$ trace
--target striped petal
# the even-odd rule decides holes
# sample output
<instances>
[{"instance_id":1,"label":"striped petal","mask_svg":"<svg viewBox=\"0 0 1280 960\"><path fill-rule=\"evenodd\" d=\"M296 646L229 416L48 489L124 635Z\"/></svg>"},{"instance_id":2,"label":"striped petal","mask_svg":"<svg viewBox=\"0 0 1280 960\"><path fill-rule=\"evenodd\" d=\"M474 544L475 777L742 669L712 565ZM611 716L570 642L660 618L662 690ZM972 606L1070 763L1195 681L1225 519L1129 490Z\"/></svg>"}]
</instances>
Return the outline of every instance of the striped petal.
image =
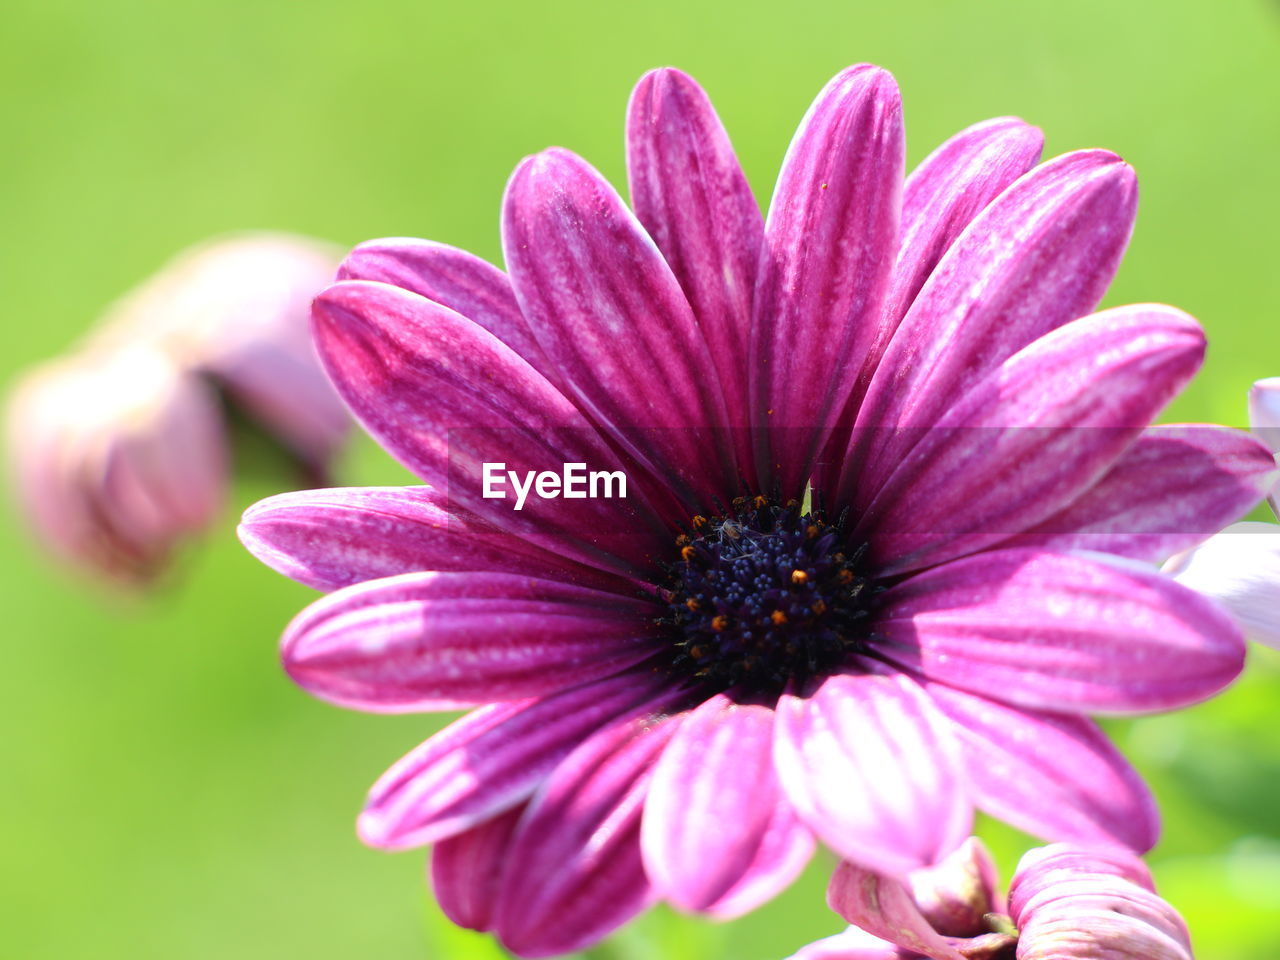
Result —
<instances>
[{"instance_id":1,"label":"striped petal","mask_svg":"<svg viewBox=\"0 0 1280 960\"><path fill-rule=\"evenodd\" d=\"M282 657L291 678L311 694L334 703L358 709L389 712L437 710L544 695L618 672L651 654L651 605L578 586L507 574L427 573L404 575L345 588L314 603L295 618L284 635Z\"/></svg>"},{"instance_id":2,"label":"striped petal","mask_svg":"<svg viewBox=\"0 0 1280 960\"><path fill-rule=\"evenodd\" d=\"M991 551L940 566L905 580L885 593L874 632L886 640L875 648L883 656L930 679L1008 703L1039 710L1126 714L1177 708L1206 699L1236 678L1243 664L1244 648L1238 629L1214 603L1145 566L1100 555L1064 555L1013 549Z\"/></svg>"},{"instance_id":3,"label":"striped petal","mask_svg":"<svg viewBox=\"0 0 1280 960\"><path fill-rule=\"evenodd\" d=\"M1137 197L1134 172L1116 156L1103 150L1070 153L1041 165L1013 184L970 223L932 272L896 332L859 411L849 462L865 465L860 472L850 471L840 495L862 507L926 429L939 420L953 401L1008 358L1048 332L1094 309L1113 277L1132 231Z\"/></svg>"},{"instance_id":4,"label":"striped petal","mask_svg":"<svg viewBox=\"0 0 1280 960\"><path fill-rule=\"evenodd\" d=\"M864 64L844 70L825 87L808 111L787 152L769 210L762 263L754 305L750 356L753 423L759 427L756 459L763 489L778 485L783 498L801 495L816 459L846 402L861 392L887 338L881 320L899 227L904 152L900 97L895 81L886 71Z\"/></svg>"},{"instance_id":5,"label":"striped petal","mask_svg":"<svg viewBox=\"0 0 1280 960\"><path fill-rule=\"evenodd\" d=\"M774 710L765 706L736 703L720 693L690 712L658 762L645 810L641 839L648 876L662 895L685 910L705 911L728 895L752 866L778 874L755 881L761 900L785 887L804 864L793 857L774 863L757 864L758 856L780 805L786 807L773 767Z\"/></svg>"},{"instance_id":6,"label":"striped petal","mask_svg":"<svg viewBox=\"0 0 1280 960\"><path fill-rule=\"evenodd\" d=\"M785 793L799 814L821 839L847 859L884 873L898 876L936 862L956 848L968 834L972 811L950 726L915 682L898 674L865 673L830 676L809 697L785 694L779 702L775 759Z\"/></svg>"},{"instance_id":7,"label":"striped petal","mask_svg":"<svg viewBox=\"0 0 1280 960\"><path fill-rule=\"evenodd\" d=\"M1215 600L1225 608L1241 626L1249 639L1280 650L1280 525L1250 522L1232 525L1195 548L1171 559L1163 569L1183 585Z\"/></svg>"},{"instance_id":8,"label":"striped petal","mask_svg":"<svg viewBox=\"0 0 1280 960\"><path fill-rule=\"evenodd\" d=\"M722 125L705 93L691 77L670 67L646 73L632 93L627 117L627 159L631 196L637 218L652 237L684 291L705 338L724 396L729 425L739 429L748 426L748 343L751 306L764 232L763 219ZM743 450L737 454L738 469L752 471L744 433Z\"/></svg>"},{"instance_id":9,"label":"striped petal","mask_svg":"<svg viewBox=\"0 0 1280 960\"><path fill-rule=\"evenodd\" d=\"M717 380L706 375L713 367L708 346L679 283L649 236L599 173L570 152L554 148L524 160L513 174L504 201L502 242L516 296L543 348L554 363L567 394L623 448L682 493L687 508L708 507L732 487L734 478L725 438L718 430L728 423Z\"/></svg>"}]
</instances>

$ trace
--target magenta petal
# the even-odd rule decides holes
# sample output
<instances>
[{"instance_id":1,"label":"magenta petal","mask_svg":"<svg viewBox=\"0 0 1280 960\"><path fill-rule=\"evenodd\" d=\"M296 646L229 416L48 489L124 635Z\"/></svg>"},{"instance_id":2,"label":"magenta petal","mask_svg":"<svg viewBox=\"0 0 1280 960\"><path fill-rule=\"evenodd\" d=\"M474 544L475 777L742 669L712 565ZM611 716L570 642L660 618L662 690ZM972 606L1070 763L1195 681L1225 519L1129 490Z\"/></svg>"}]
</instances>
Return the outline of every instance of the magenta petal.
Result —
<instances>
[{"instance_id":1,"label":"magenta petal","mask_svg":"<svg viewBox=\"0 0 1280 960\"><path fill-rule=\"evenodd\" d=\"M644 601L547 580L498 573L426 573L405 575L348 587L315 602L296 617L283 637L282 657L292 679L315 696L343 706L376 711L423 711L544 695L617 672L651 654L652 606Z\"/></svg>"},{"instance_id":2,"label":"magenta petal","mask_svg":"<svg viewBox=\"0 0 1280 960\"><path fill-rule=\"evenodd\" d=\"M954 722L978 808L1042 839L1119 844L1141 851L1149 850L1158 839L1160 826L1156 804L1143 780L1094 723L1084 717L1016 708L940 684L926 685L937 706Z\"/></svg>"},{"instance_id":3,"label":"magenta petal","mask_svg":"<svg viewBox=\"0 0 1280 960\"><path fill-rule=\"evenodd\" d=\"M1261 501L1279 476L1270 450L1245 432L1207 425L1154 426L1141 436L1094 486L1057 514L1010 542L1019 546L1036 546L1061 552L1073 549L1095 550L1155 562L1192 546L1240 518Z\"/></svg>"},{"instance_id":4,"label":"magenta petal","mask_svg":"<svg viewBox=\"0 0 1280 960\"><path fill-rule=\"evenodd\" d=\"M462 833L444 840L434 847L430 861L431 882L438 904L449 919L459 926L478 931L489 931L493 924L493 909L496 902L508 851L516 826L524 812L524 805L519 805Z\"/></svg>"},{"instance_id":5,"label":"magenta petal","mask_svg":"<svg viewBox=\"0 0 1280 960\"><path fill-rule=\"evenodd\" d=\"M501 270L471 253L442 243L408 238L389 238L360 243L344 260L338 270L338 280L366 280L387 283L420 295L459 313L493 334L545 376L552 380L550 365L520 310L508 278Z\"/></svg>"},{"instance_id":6,"label":"magenta petal","mask_svg":"<svg viewBox=\"0 0 1280 960\"><path fill-rule=\"evenodd\" d=\"M388 849L402 849L431 843L462 831L527 798L561 759L596 730L653 699L656 684L653 675L627 673L532 701L496 704L479 708L444 729L399 761L374 785L359 821L359 835L367 844Z\"/></svg>"},{"instance_id":7,"label":"magenta petal","mask_svg":"<svg viewBox=\"0 0 1280 960\"><path fill-rule=\"evenodd\" d=\"M635 87L628 109L626 158L635 215L653 238L685 292L707 342L725 400L730 426L748 427L747 404L748 342L751 306L764 231L763 219L725 131L707 96L691 77L670 67L647 73ZM744 459L738 465L749 470L754 466Z\"/></svg>"},{"instance_id":8,"label":"magenta petal","mask_svg":"<svg viewBox=\"0 0 1280 960\"><path fill-rule=\"evenodd\" d=\"M512 844L495 917L495 927L504 945L521 957L543 957L572 952L594 943L652 903L656 896L645 875L640 848L640 820L654 762L678 725L677 717L661 719L640 718L607 727L582 744L561 763L531 801Z\"/></svg>"},{"instance_id":9,"label":"magenta petal","mask_svg":"<svg viewBox=\"0 0 1280 960\"><path fill-rule=\"evenodd\" d=\"M872 542L884 576L922 568L989 546L1041 523L1082 495L1106 473L1162 408L1192 376L1203 358L1204 335L1193 319L1170 307L1146 305L1114 309L1077 321L1047 335L1013 356L958 400L937 425L923 435L867 509L859 533Z\"/></svg>"},{"instance_id":10,"label":"magenta petal","mask_svg":"<svg viewBox=\"0 0 1280 960\"><path fill-rule=\"evenodd\" d=\"M904 190L898 251L885 302L883 336L888 337L895 330L931 272L961 232L992 200L1037 162L1043 143L1042 131L1016 118L1003 117L972 125L943 143L907 177ZM845 405L840 424L827 443L817 487L827 491L839 490L857 405Z\"/></svg>"},{"instance_id":11,"label":"magenta petal","mask_svg":"<svg viewBox=\"0 0 1280 960\"><path fill-rule=\"evenodd\" d=\"M647 873L660 894L682 910L705 911L727 895L756 861L779 806L786 806L773 767L774 710L762 705L738 704L719 693L689 713L658 762L645 808L641 837ZM782 889L804 865L791 859L778 864L787 869L771 882L756 883L761 899ZM756 873L770 870L771 864L758 864Z\"/></svg>"},{"instance_id":12,"label":"magenta petal","mask_svg":"<svg viewBox=\"0 0 1280 960\"><path fill-rule=\"evenodd\" d=\"M1040 897L1056 885L1083 878L1116 877L1151 892L1156 891L1149 867L1133 852L1126 849L1067 843L1058 843L1031 849L1019 861L1011 882L1009 901L1010 916L1016 918L1025 913L1029 900Z\"/></svg>"},{"instance_id":13,"label":"magenta petal","mask_svg":"<svg viewBox=\"0 0 1280 960\"><path fill-rule=\"evenodd\" d=\"M919 686L904 675L867 673L829 676L810 697L785 694L779 702L775 759L783 788L799 815L820 838L844 857L884 873L899 875L936 862L953 850L968 836L972 811L950 726Z\"/></svg>"},{"instance_id":14,"label":"magenta petal","mask_svg":"<svg viewBox=\"0 0 1280 960\"><path fill-rule=\"evenodd\" d=\"M959 235L997 196L1038 162L1043 145L1043 132L1015 117L1000 117L972 125L941 144L907 177L903 194L902 220L897 258L886 303L886 314L893 319L903 317L933 270Z\"/></svg>"},{"instance_id":15,"label":"magenta petal","mask_svg":"<svg viewBox=\"0 0 1280 960\"><path fill-rule=\"evenodd\" d=\"M1036 168L1012 185L970 224L935 268L893 337L859 412L850 458L867 466L856 479L859 506L865 503L894 464L898 463L920 436L913 428L927 428L937 421L953 401L1009 357L1048 332L1091 311L1101 299L1121 259L1134 223L1137 195L1134 172L1115 155L1095 149L1068 154Z\"/></svg>"},{"instance_id":16,"label":"magenta petal","mask_svg":"<svg viewBox=\"0 0 1280 960\"><path fill-rule=\"evenodd\" d=\"M907 579L885 593L875 632L886 641L876 646L879 654L941 683L1032 709L1095 713L1135 713L1184 707L1216 693L1239 674L1245 652L1239 629L1216 604L1149 568L1100 554L1059 555L1032 550L993 550L940 566Z\"/></svg>"},{"instance_id":17,"label":"magenta petal","mask_svg":"<svg viewBox=\"0 0 1280 960\"><path fill-rule=\"evenodd\" d=\"M641 565L667 542L654 515L646 506L646 490L660 495L662 487L630 474L626 499L544 499L531 497L522 511L514 511L514 500L483 497L483 463L501 463L511 470L559 470L564 463L585 463L590 470L620 469L616 456L570 401L499 339L457 313L410 292L381 283L348 280L330 287L315 300L313 322L321 358L344 399L366 428L392 454L431 485L447 493L449 507L588 563L627 569L630 564Z\"/></svg>"},{"instance_id":18,"label":"magenta petal","mask_svg":"<svg viewBox=\"0 0 1280 960\"><path fill-rule=\"evenodd\" d=\"M681 287L655 245L610 185L582 159L564 150L553 149L523 160L508 184L503 213L503 245L516 295L544 350L557 367L559 381L581 409L635 457L682 492L689 507L712 504L734 480L725 438L710 429L727 425L725 409L716 378L706 376L713 367L710 351Z\"/></svg>"},{"instance_id":19,"label":"magenta petal","mask_svg":"<svg viewBox=\"0 0 1280 960\"><path fill-rule=\"evenodd\" d=\"M407 573L430 571L474 571L522 574L636 595L636 582L574 563L530 541L495 529L452 509L438 490L428 487L385 487L377 488L339 488L286 493L267 498L247 510L238 531L241 541L257 558L280 573L316 589L329 591L356 583Z\"/></svg>"},{"instance_id":20,"label":"magenta petal","mask_svg":"<svg viewBox=\"0 0 1280 960\"><path fill-rule=\"evenodd\" d=\"M808 111L787 152L769 210L763 258L754 307L750 357L753 422L764 429L757 438L757 462L762 486L768 490L776 480L783 498L802 494L815 460L845 404L861 392L887 338L881 317L899 226L903 164L903 133L899 92L891 75L865 63L843 71L824 88Z\"/></svg>"},{"instance_id":21,"label":"magenta petal","mask_svg":"<svg viewBox=\"0 0 1280 960\"><path fill-rule=\"evenodd\" d=\"M839 864L829 884L827 898L829 906L846 920L862 930L918 954L938 960L961 960L961 955L938 934L923 916L902 881L845 861Z\"/></svg>"}]
</instances>

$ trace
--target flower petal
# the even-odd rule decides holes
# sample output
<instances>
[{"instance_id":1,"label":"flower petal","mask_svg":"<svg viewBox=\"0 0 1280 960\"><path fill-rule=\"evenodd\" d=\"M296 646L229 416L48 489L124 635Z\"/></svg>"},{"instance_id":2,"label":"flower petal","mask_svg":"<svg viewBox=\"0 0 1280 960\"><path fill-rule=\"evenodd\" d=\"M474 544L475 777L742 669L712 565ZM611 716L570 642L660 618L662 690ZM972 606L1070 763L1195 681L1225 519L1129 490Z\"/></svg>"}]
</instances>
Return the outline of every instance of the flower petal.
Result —
<instances>
[{"instance_id":1,"label":"flower petal","mask_svg":"<svg viewBox=\"0 0 1280 960\"><path fill-rule=\"evenodd\" d=\"M321 489L281 494L262 500L247 510L238 531L243 544L260 560L277 571L308 586L327 591L357 583L412 572L472 571L521 574L635 595L636 582L578 564L521 537L508 534L452 508L437 489L425 486Z\"/></svg>"},{"instance_id":2,"label":"flower petal","mask_svg":"<svg viewBox=\"0 0 1280 960\"><path fill-rule=\"evenodd\" d=\"M1250 389L1248 402L1250 427L1273 452L1280 452L1280 377L1263 379L1254 383Z\"/></svg>"},{"instance_id":3,"label":"flower petal","mask_svg":"<svg viewBox=\"0 0 1280 960\"><path fill-rule=\"evenodd\" d=\"M859 411L850 461L867 465L858 475L850 470L842 498L857 492L856 505L863 506L921 435L914 428L926 428L937 422L953 401L1009 357L1048 332L1091 311L1099 302L1118 266L1132 230L1138 196L1133 171L1111 152L1091 150L1063 155L1036 168L1013 184L970 223L932 272L893 337Z\"/></svg>"},{"instance_id":4,"label":"flower petal","mask_svg":"<svg viewBox=\"0 0 1280 960\"><path fill-rule=\"evenodd\" d=\"M1251 640L1280 649L1280 525L1248 522L1232 525L1195 548L1171 559L1162 569L1184 586L1214 599L1229 611Z\"/></svg>"},{"instance_id":5,"label":"flower petal","mask_svg":"<svg viewBox=\"0 0 1280 960\"><path fill-rule=\"evenodd\" d=\"M756 438L761 487L771 489L775 480L783 498L801 495L816 458L846 402L861 393L887 338L881 319L899 226L904 151L900 96L893 78L881 69L865 64L849 68L830 81L809 109L787 152L770 207L752 325L750 357L753 422L762 429Z\"/></svg>"},{"instance_id":6,"label":"flower petal","mask_svg":"<svg viewBox=\"0 0 1280 960\"><path fill-rule=\"evenodd\" d=\"M522 161L508 184L503 213L503 247L517 298L537 337L556 367L567 394L617 443L682 493L686 507L711 506L735 481L723 432L728 420L717 381L705 373L713 367L707 343L679 284L654 244L610 185L582 159L564 150L551 149Z\"/></svg>"},{"instance_id":7,"label":"flower petal","mask_svg":"<svg viewBox=\"0 0 1280 960\"><path fill-rule=\"evenodd\" d=\"M1120 844L1142 852L1151 848L1159 838L1160 822L1155 802L1143 780L1094 723L1082 716L1036 711L1014 707L933 682L925 685L940 710L953 721L978 808L1042 839Z\"/></svg>"},{"instance_id":8,"label":"flower petal","mask_svg":"<svg viewBox=\"0 0 1280 960\"><path fill-rule=\"evenodd\" d=\"M657 764L646 804L641 835L646 871L658 892L682 910L705 911L727 895L755 862L779 804L785 805L773 766L774 710L762 705L737 703L720 693L701 704L688 715ZM763 893L775 893L795 876L797 864L793 860L780 863L787 871L774 882L760 885Z\"/></svg>"},{"instance_id":9,"label":"flower petal","mask_svg":"<svg viewBox=\"0 0 1280 960\"><path fill-rule=\"evenodd\" d=\"M916 955L906 953L895 946L856 927L851 926L844 931L807 945L796 952L787 960L914 960Z\"/></svg>"},{"instance_id":10,"label":"flower petal","mask_svg":"<svg viewBox=\"0 0 1280 960\"><path fill-rule=\"evenodd\" d=\"M947 937L978 937L990 931L983 919L989 912L1003 913L1005 908L993 857L978 837L970 837L955 851L936 866L914 871L910 876L908 885L912 899L932 929Z\"/></svg>"},{"instance_id":11,"label":"flower petal","mask_svg":"<svg viewBox=\"0 0 1280 960\"><path fill-rule=\"evenodd\" d=\"M1037 163L1044 139L1040 130L1016 118L1002 117L969 126L939 146L905 180L898 251L884 305L884 337L891 336L936 265L965 227L1000 193ZM827 492L838 490L858 405L846 403L838 426L827 443L816 486Z\"/></svg>"},{"instance_id":12,"label":"flower petal","mask_svg":"<svg viewBox=\"0 0 1280 960\"><path fill-rule=\"evenodd\" d=\"M515 828L526 808L521 804L458 835L445 839L434 847L430 860L431 883L439 906L450 920L462 927L483 932L492 929L494 907Z\"/></svg>"},{"instance_id":13,"label":"flower petal","mask_svg":"<svg viewBox=\"0 0 1280 960\"><path fill-rule=\"evenodd\" d=\"M438 242L407 238L389 238L365 242L355 247L339 266L337 279L379 281L411 291L457 312L490 332L546 377L554 381L553 369L520 310L509 280L501 270L469 252Z\"/></svg>"},{"instance_id":14,"label":"flower petal","mask_svg":"<svg viewBox=\"0 0 1280 960\"><path fill-rule=\"evenodd\" d=\"M1272 456L1261 443L1241 431L1207 425L1153 426L1137 439L1094 486L1057 514L1006 544L1063 551L1078 549L1093 550L1157 562L1197 543L1244 515L1260 502L1279 476Z\"/></svg>"},{"instance_id":15,"label":"flower petal","mask_svg":"<svg viewBox=\"0 0 1280 960\"><path fill-rule=\"evenodd\" d=\"M813 856L815 845L813 834L800 820L788 803L780 802L774 808L773 815L756 849L754 857L735 884L704 910L708 915L723 920L731 919L750 911L780 893L800 874Z\"/></svg>"},{"instance_id":16,"label":"flower petal","mask_svg":"<svg viewBox=\"0 0 1280 960\"><path fill-rule=\"evenodd\" d=\"M827 898L829 906L849 922L864 931L907 950L938 960L960 960L962 955L936 932L921 913L903 882L844 860L838 866L829 884Z\"/></svg>"},{"instance_id":17,"label":"flower petal","mask_svg":"<svg viewBox=\"0 0 1280 960\"><path fill-rule=\"evenodd\" d=\"M656 679L647 673L626 673L542 698L484 706L459 719L400 760L374 784L359 820L359 834L366 844L387 849L404 849L431 843L463 831L526 799L567 754L596 730L648 704L655 696Z\"/></svg>"},{"instance_id":18,"label":"flower petal","mask_svg":"<svg viewBox=\"0 0 1280 960\"><path fill-rule=\"evenodd\" d=\"M935 427L927 430L864 513L858 533L871 544L885 576L936 564L997 543L1048 519L1098 482L1156 415L1192 376L1203 358L1204 336L1194 320L1171 307L1148 305L1114 309L1077 321L1047 335L1006 361L957 402Z\"/></svg>"},{"instance_id":19,"label":"flower petal","mask_svg":"<svg viewBox=\"0 0 1280 960\"><path fill-rule=\"evenodd\" d=\"M484 463L497 463L517 472L555 470L567 463L585 463L590 470L620 469L616 456L570 401L500 340L459 314L414 294L386 284L346 280L329 288L315 300L313 319L318 349L333 381L360 421L384 447L429 484L446 493L450 507L580 560L624 570L641 564L667 541L649 508L645 488L661 496L661 486L638 476L631 476L626 499L545 499L531 496L523 511L514 511L512 499L483 496Z\"/></svg>"},{"instance_id":20,"label":"flower petal","mask_svg":"<svg viewBox=\"0 0 1280 960\"><path fill-rule=\"evenodd\" d=\"M627 125L627 161L631 194L636 216L650 234L684 290L706 340L724 397L730 425L736 428L748 427L747 404L748 343L751 306L764 232L763 219L725 131L705 93L692 78L678 70L665 68L648 72L638 83L629 102ZM748 459L740 459L739 469L754 470Z\"/></svg>"},{"instance_id":21,"label":"flower petal","mask_svg":"<svg viewBox=\"0 0 1280 960\"><path fill-rule=\"evenodd\" d=\"M775 760L784 791L804 822L843 857L888 874L899 875L936 862L956 848L968 834L972 811L949 725L917 684L900 674L863 673L830 676L810 696L785 695L779 700Z\"/></svg>"},{"instance_id":22,"label":"flower petal","mask_svg":"<svg viewBox=\"0 0 1280 960\"><path fill-rule=\"evenodd\" d=\"M652 607L645 602L572 585L509 574L425 573L393 577L345 588L316 601L295 618L284 635L282 654L287 671L300 686L321 699L357 709L392 712L434 710L543 695L612 674L651 655Z\"/></svg>"},{"instance_id":23,"label":"flower petal","mask_svg":"<svg viewBox=\"0 0 1280 960\"><path fill-rule=\"evenodd\" d=\"M1138 956L1146 960L1192 960L1187 927L1175 910L1154 892L1147 869L1137 858L1120 851L1057 845L1030 852L1018 866L1011 892L1012 917L1020 930L1018 956L1035 960L1127 960Z\"/></svg>"},{"instance_id":24,"label":"flower petal","mask_svg":"<svg viewBox=\"0 0 1280 960\"><path fill-rule=\"evenodd\" d=\"M1138 713L1186 706L1214 694L1238 676L1245 652L1238 629L1215 604L1145 566L1098 554L1059 555L1032 550L993 550L941 566L909 578L886 592L874 630L884 640L876 646L878 654L941 683L1032 709L1095 713Z\"/></svg>"},{"instance_id":25,"label":"flower petal","mask_svg":"<svg viewBox=\"0 0 1280 960\"><path fill-rule=\"evenodd\" d=\"M608 727L581 745L563 761L535 795L513 841L495 915L495 927L505 947L524 957L541 957L573 952L597 941L652 903L656 896L644 873L639 838L642 809L654 762L678 725L678 716L659 719L640 718Z\"/></svg>"}]
</instances>

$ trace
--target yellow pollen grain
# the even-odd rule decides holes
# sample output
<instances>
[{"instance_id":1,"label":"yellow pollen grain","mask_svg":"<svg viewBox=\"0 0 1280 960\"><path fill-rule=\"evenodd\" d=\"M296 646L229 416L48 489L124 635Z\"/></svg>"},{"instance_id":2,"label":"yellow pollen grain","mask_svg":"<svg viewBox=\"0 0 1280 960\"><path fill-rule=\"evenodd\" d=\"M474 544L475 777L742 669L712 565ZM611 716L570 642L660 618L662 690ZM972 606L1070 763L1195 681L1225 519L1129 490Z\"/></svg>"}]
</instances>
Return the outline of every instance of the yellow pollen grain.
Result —
<instances>
[{"instance_id":1,"label":"yellow pollen grain","mask_svg":"<svg viewBox=\"0 0 1280 960\"><path fill-rule=\"evenodd\" d=\"M691 611L697 611L700 607L699 602L694 598L689 598L686 602L686 607Z\"/></svg>"},{"instance_id":2,"label":"yellow pollen grain","mask_svg":"<svg viewBox=\"0 0 1280 960\"><path fill-rule=\"evenodd\" d=\"M697 553L696 549L692 545L687 545L681 551L681 556L686 562L690 562L696 557Z\"/></svg>"},{"instance_id":3,"label":"yellow pollen grain","mask_svg":"<svg viewBox=\"0 0 1280 960\"><path fill-rule=\"evenodd\" d=\"M808 582L808 576L805 570L797 569L792 571L791 576L791 583L798 585Z\"/></svg>"},{"instance_id":4,"label":"yellow pollen grain","mask_svg":"<svg viewBox=\"0 0 1280 960\"><path fill-rule=\"evenodd\" d=\"M771 617L773 624L780 625L787 622L787 617L784 611L780 610L776 610L772 612Z\"/></svg>"},{"instance_id":5,"label":"yellow pollen grain","mask_svg":"<svg viewBox=\"0 0 1280 960\"><path fill-rule=\"evenodd\" d=\"M728 618L723 615L717 615L712 621L711 625L713 630L717 632L721 632L727 628L729 623Z\"/></svg>"}]
</instances>

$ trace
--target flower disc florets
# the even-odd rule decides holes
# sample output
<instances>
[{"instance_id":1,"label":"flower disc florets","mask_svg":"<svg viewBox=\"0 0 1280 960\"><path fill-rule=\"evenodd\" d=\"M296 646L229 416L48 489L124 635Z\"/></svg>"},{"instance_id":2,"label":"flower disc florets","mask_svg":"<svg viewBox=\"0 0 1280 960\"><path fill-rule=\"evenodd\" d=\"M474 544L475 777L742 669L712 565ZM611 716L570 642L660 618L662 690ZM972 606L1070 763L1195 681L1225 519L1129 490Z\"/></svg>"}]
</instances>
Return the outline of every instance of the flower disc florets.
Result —
<instances>
[{"instance_id":1,"label":"flower disc florets","mask_svg":"<svg viewBox=\"0 0 1280 960\"><path fill-rule=\"evenodd\" d=\"M798 684L837 667L848 655L866 649L868 620L877 590L863 569L865 546L849 547L842 518L830 523L820 509L804 513L796 500L781 506L768 497L736 499L729 516L693 517L689 532L676 540L680 558L668 567L669 581L662 593L670 612L658 621L671 631L676 649L671 668L713 692L735 687L747 694L777 694L793 680Z\"/></svg>"}]
</instances>

